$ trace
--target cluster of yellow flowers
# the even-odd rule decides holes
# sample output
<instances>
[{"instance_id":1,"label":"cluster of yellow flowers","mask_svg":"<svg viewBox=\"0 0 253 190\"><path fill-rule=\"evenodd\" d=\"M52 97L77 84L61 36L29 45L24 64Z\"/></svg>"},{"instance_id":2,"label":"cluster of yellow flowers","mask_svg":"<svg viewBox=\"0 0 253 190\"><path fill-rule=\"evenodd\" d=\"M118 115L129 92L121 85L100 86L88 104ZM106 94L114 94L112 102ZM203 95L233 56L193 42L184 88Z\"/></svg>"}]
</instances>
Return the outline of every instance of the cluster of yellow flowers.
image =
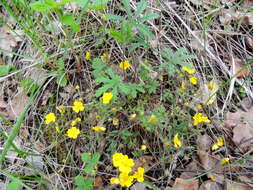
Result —
<instances>
[{"instance_id":1,"label":"cluster of yellow flowers","mask_svg":"<svg viewBox=\"0 0 253 190\"><path fill-rule=\"evenodd\" d=\"M182 69L182 71L184 71L188 73L190 75L189 78L190 83L194 85L198 84L198 80L197 77L193 76L192 76L196 71L193 67L192 69L185 66L183 66ZM185 89L185 83L182 83L181 86L182 89Z\"/></svg>"},{"instance_id":2,"label":"cluster of yellow flowers","mask_svg":"<svg viewBox=\"0 0 253 190\"><path fill-rule=\"evenodd\" d=\"M217 142L218 143L215 143L212 147L213 152L214 151L218 149L218 148L223 146L224 145L223 138L222 137L218 137Z\"/></svg>"},{"instance_id":3,"label":"cluster of yellow flowers","mask_svg":"<svg viewBox=\"0 0 253 190\"><path fill-rule=\"evenodd\" d=\"M132 173L132 168L135 164L134 160L128 157L128 156L121 153L116 153L112 156L113 166L118 168L120 172L119 176L118 177L114 177L110 179L110 183L113 184L119 184L123 187L130 187L133 183L134 179L135 179L139 182L143 182L144 180L144 168L140 167L138 167L137 171L134 172L133 175L128 175Z\"/></svg>"},{"instance_id":4,"label":"cluster of yellow flowers","mask_svg":"<svg viewBox=\"0 0 253 190\"><path fill-rule=\"evenodd\" d=\"M210 121L207 116L206 116L201 113L198 113L194 115L193 118L194 122L194 126L196 126L200 123L210 123Z\"/></svg>"}]
</instances>

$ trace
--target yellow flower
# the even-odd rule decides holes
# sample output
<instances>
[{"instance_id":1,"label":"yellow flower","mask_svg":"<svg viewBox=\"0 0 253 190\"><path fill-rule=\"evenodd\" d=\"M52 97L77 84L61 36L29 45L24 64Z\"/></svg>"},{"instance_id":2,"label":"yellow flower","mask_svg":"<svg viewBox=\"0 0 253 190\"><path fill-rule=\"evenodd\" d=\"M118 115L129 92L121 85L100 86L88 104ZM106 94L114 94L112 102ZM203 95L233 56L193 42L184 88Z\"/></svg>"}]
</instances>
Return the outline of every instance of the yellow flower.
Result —
<instances>
[{"instance_id":1,"label":"yellow flower","mask_svg":"<svg viewBox=\"0 0 253 190\"><path fill-rule=\"evenodd\" d=\"M205 122L206 123L210 123L210 120L205 116L201 113L198 113L193 116L194 122L194 126L196 126L200 123Z\"/></svg>"},{"instance_id":2,"label":"yellow flower","mask_svg":"<svg viewBox=\"0 0 253 190\"><path fill-rule=\"evenodd\" d=\"M202 105L198 105L197 107L199 110L203 109Z\"/></svg>"},{"instance_id":3,"label":"yellow flower","mask_svg":"<svg viewBox=\"0 0 253 190\"><path fill-rule=\"evenodd\" d=\"M97 126L91 128L93 129L93 130L98 132L105 131L107 129L105 127Z\"/></svg>"},{"instance_id":4,"label":"yellow flower","mask_svg":"<svg viewBox=\"0 0 253 190\"><path fill-rule=\"evenodd\" d=\"M79 90L80 88L79 84L78 86L77 84L75 87L76 90Z\"/></svg>"},{"instance_id":5,"label":"yellow flower","mask_svg":"<svg viewBox=\"0 0 253 190\"><path fill-rule=\"evenodd\" d=\"M107 62L109 62L109 54L107 53L103 53L101 56L102 61Z\"/></svg>"},{"instance_id":6,"label":"yellow flower","mask_svg":"<svg viewBox=\"0 0 253 190\"><path fill-rule=\"evenodd\" d=\"M87 51L85 55L85 59L88 60L92 59L91 58L91 52L89 51Z\"/></svg>"},{"instance_id":7,"label":"yellow flower","mask_svg":"<svg viewBox=\"0 0 253 190\"><path fill-rule=\"evenodd\" d=\"M58 125L57 124L55 127L55 129L59 134L60 130Z\"/></svg>"},{"instance_id":8,"label":"yellow flower","mask_svg":"<svg viewBox=\"0 0 253 190\"><path fill-rule=\"evenodd\" d=\"M176 148L178 148L182 146L182 142L180 140L178 136L178 132L174 137L173 140L175 149Z\"/></svg>"},{"instance_id":9,"label":"yellow flower","mask_svg":"<svg viewBox=\"0 0 253 190\"><path fill-rule=\"evenodd\" d=\"M193 76L194 77L190 77L189 80L191 84L196 85L198 82L197 77Z\"/></svg>"},{"instance_id":10,"label":"yellow flower","mask_svg":"<svg viewBox=\"0 0 253 190\"><path fill-rule=\"evenodd\" d=\"M110 179L110 183L113 184L119 184L120 182L119 178L114 178L114 177Z\"/></svg>"},{"instance_id":11,"label":"yellow flower","mask_svg":"<svg viewBox=\"0 0 253 190\"><path fill-rule=\"evenodd\" d=\"M133 176L129 176L128 173L120 173L119 177L120 183L121 186L124 187L130 187L132 185L134 178Z\"/></svg>"},{"instance_id":12,"label":"yellow flower","mask_svg":"<svg viewBox=\"0 0 253 190\"><path fill-rule=\"evenodd\" d=\"M128 70L126 69L130 68L130 64L129 61L126 60L126 61L121 62L120 64L120 68L124 70Z\"/></svg>"},{"instance_id":13,"label":"yellow flower","mask_svg":"<svg viewBox=\"0 0 253 190\"><path fill-rule=\"evenodd\" d=\"M49 113L45 116L45 123L47 124L52 123L56 121L56 117L54 113L51 112Z\"/></svg>"},{"instance_id":14,"label":"yellow flower","mask_svg":"<svg viewBox=\"0 0 253 190\"><path fill-rule=\"evenodd\" d=\"M112 155L113 166L115 167L119 167L121 163L121 161L124 155L121 153L116 153Z\"/></svg>"},{"instance_id":15,"label":"yellow flower","mask_svg":"<svg viewBox=\"0 0 253 190\"><path fill-rule=\"evenodd\" d=\"M217 141L217 145L220 147L222 147L224 144L222 137L218 137Z\"/></svg>"},{"instance_id":16,"label":"yellow flower","mask_svg":"<svg viewBox=\"0 0 253 190\"><path fill-rule=\"evenodd\" d=\"M134 113L135 114L131 114L129 118L130 120L134 120L135 119L137 115Z\"/></svg>"},{"instance_id":17,"label":"yellow flower","mask_svg":"<svg viewBox=\"0 0 253 190\"><path fill-rule=\"evenodd\" d=\"M208 87L210 90L217 90L217 87L216 89L215 84L213 80L209 82Z\"/></svg>"},{"instance_id":18,"label":"yellow flower","mask_svg":"<svg viewBox=\"0 0 253 190\"><path fill-rule=\"evenodd\" d=\"M185 84L184 80L181 84L181 89L184 90L185 90Z\"/></svg>"},{"instance_id":19,"label":"yellow flower","mask_svg":"<svg viewBox=\"0 0 253 190\"><path fill-rule=\"evenodd\" d=\"M138 171L134 173L133 177L134 175L134 178L136 178L138 182L143 182L144 180L144 168L140 167L138 167Z\"/></svg>"},{"instance_id":20,"label":"yellow flower","mask_svg":"<svg viewBox=\"0 0 253 190\"><path fill-rule=\"evenodd\" d=\"M194 69L192 69L185 66L183 66L182 69L182 71L185 71L189 74L193 74L197 71Z\"/></svg>"},{"instance_id":21,"label":"yellow flower","mask_svg":"<svg viewBox=\"0 0 253 190\"><path fill-rule=\"evenodd\" d=\"M150 117L150 120L149 118L148 123L154 123L158 121L156 120L158 120L156 115L152 114Z\"/></svg>"},{"instance_id":22,"label":"yellow flower","mask_svg":"<svg viewBox=\"0 0 253 190\"><path fill-rule=\"evenodd\" d=\"M75 127L71 127L70 130L69 128L66 135L70 138L76 139L80 133L80 130L79 129Z\"/></svg>"},{"instance_id":23,"label":"yellow flower","mask_svg":"<svg viewBox=\"0 0 253 190\"><path fill-rule=\"evenodd\" d=\"M216 93L212 95L211 96L207 102L207 105L209 105L213 103L215 101L216 97Z\"/></svg>"},{"instance_id":24,"label":"yellow flower","mask_svg":"<svg viewBox=\"0 0 253 190\"><path fill-rule=\"evenodd\" d=\"M133 159L127 157L129 156L125 155L121 154L123 153L115 153L112 157L113 165L114 167L118 167L120 172L124 173L128 173L127 174L131 172L134 165L135 164Z\"/></svg>"},{"instance_id":25,"label":"yellow flower","mask_svg":"<svg viewBox=\"0 0 253 190\"><path fill-rule=\"evenodd\" d=\"M85 108L82 101L74 101L73 107L72 108L74 112L79 113L79 112L84 110Z\"/></svg>"},{"instance_id":26,"label":"yellow flower","mask_svg":"<svg viewBox=\"0 0 253 190\"><path fill-rule=\"evenodd\" d=\"M115 107L110 110L114 113L118 112L117 111L117 107L116 109Z\"/></svg>"},{"instance_id":27,"label":"yellow flower","mask_svg":"<svg viewBox=\"0 0 253 190\"><path fill-rule=\"evenodd\" d=\"M61 115L65 113L65 108L62 106L56 106L56 108L59 112Z\"/></svg>"},{"instance_id":28,"label":"yellow flower","mask_svg":"<svg viewBox=\"0 0 253 190\"><path fill-rule=\"evenodd\" d=\"M119 119L115 118L112 119L113 123L114 126L118 126L119 124Z\"/></svg>"},{"instance_id":29,"label":"yellow flower","mask_svg":"<svg viewBox=\"0 0 253 190\"><path fill-rule=\"evenodd\" d=\"M230 159L231 158L224 158L219 162L223 165L229 163Z\"/></svg>"},{"instance_id":30,"label":"yellow flower","mask_svg":"<svg viewBox=\"0 0 253 190\"><path fill-rule=\"evenodd\" d=\"M103 104L109 104L113 96L114 95L110 92L106 92L104 93L103 94Z\"/></svg>"},{"instance_id":31,"label":"yellow flower","mask_svg":"<svg viewBox=\"0 0 253 190\"><path fill-rule=\"evenodd\" d=\"M71 122L71 126L74 127L72 126L76 126L76 124L81 122L81 118L79 117L76 118L76 119Z\"/></svg>"},{"instance_id":32,"label":"yellow flower","mask_svg":"<svg viewBox=\"0 0 253 190\"><path fill-rule=\"evenodd\" d=\"M212 151L214 151L218 149L220 147L216 144L215 143L212 147Z\"/></svg>"},{"instance_id":33,"label":"yellow flower","mask_svg":"<svg viewBox=\"0 0 253 190\"><path fill-rule=\"evenodd\" d=\"M145 145L141 145L141 150L145 151L147 148L147 146Z\"/></svg>"}]
</instances>

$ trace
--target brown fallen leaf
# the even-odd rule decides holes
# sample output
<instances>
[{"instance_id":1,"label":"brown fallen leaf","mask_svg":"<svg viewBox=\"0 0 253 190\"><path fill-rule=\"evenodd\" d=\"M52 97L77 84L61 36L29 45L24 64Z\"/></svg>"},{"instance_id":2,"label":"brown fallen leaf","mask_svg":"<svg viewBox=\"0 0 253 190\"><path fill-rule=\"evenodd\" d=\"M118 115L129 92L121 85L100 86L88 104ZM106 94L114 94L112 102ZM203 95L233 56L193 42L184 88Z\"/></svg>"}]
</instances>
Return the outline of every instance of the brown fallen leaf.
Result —
<instances>
[{"instance_id":1,"label":"brown fallen leaf","mask_svg":"<svg viewBox=\"0 0 253 190\"><path fill-rule=\"evenodd\" d=\"M199 188L198 180L193 179L189 179L188 181L188 179L176 178L175 182L173 186L172 190L198 190Z\"/></svg>"},{"instance_id":2,"label":"brown fallen leaf","mask_svg":"<svg viewBox=\"0 0 253 190\"><path fill-rule=\"evenodd\" d=\"M28 102L28 98L24 91L23 90L19 90L19 92L15 95L13 99L10 100L6 109L7 109L8 117L11 119L15 120L24 109Z\"/></svg>"},{"instance_id":3,"label":"brown fallen leaf","mask_svg":"<svg viewBox=\"0 0 253 190\"><path fill-rule=\"evenodd\" d=\"M200 188L198 189L201 190L223 190L222 186L217 183L210 180L207 181L201 184Z\"/></svg>"},{"instance_id":4,"label":"brown fallen leaf","mask_svg":"<svg viewBox=\"0 0 253 190\"><path fill-rule=\"evenodd\" d=\"M247 184L236 182L229 182L227 181L225 186L225 190L253 190L253 187L248 186Z\"/></svg>"},{"instance_id":5,"label":"brown fallen leaf","mask_svg":"<svg viewBox=\"0 0 253 190\"><path fill-rule=\"evenodd\" d=\"M17 43L23 40L16 35L18 34L16 34L7 27L3 27L1 28L0 29L0 48L4 49L8 51L13 51L11 50L19 44ZM11 57L14 55L10 53L3 53L6 54L6 55Z\"/></svg>"},{"instance_id":6,"label":"brown fallen leaf","mask_svg":"<svg viewBox=\"0 0 253 190\"><path fill-rule=\"evenodd\" d=\"M233 139L232 139L234 143L240 147L243 151L247 151L252 145L253 141L253 129L250 125L246 124L240 124L235 127L234 126L233 133Z\"/></svg>"},{"instance_id":7,"label":"brown fallen leaf","mask_svg":"<svg viewBox=\"0 0 253 190\"><path fill-rule=\"evenodd\" d=\"M94 184L93 190L103 190L103 182L101 177L100 176L96 176Z\"/></svg>"},{"instance_id":8,"label":"brown fallen leaf","mask_svg":"<svg viewBox=\"0 0 253 190\"><path fill-rule=\"evenodd\" d=\"M134 171L137 170L138 167L143 167L145 170L146 172L152 165L156 164L155 163L154 164L155 160L153 156L144 155L135 160L135 166L133 168Z\"/></svg>"},{"instance_id":9,"label":"brown fallen leaf","mask_svg":"<svg viewBox=\"0 0 253 190\"><path fill-rule=\"evenodd\" d=\"M200 135L197 137L197 141L196 142L199 150L206 152L208 152L210 149L212 142L211 143L211 138L206 134L202 135Z\"/></svg>"},{"instance_id":10,"label":"brown fallen leaf","mask_svg":"<svg viewBox=\"0 0 253 190\"><path fill-rule=\"evenodd\" d=\"M249 74L250 73L248 68L246 66L245 68L245 63L240 59L236 57L232 56L231 59L231 65L232 63L231 72L234 74L236 74L236 77L239 78L244 78L248 76Z\"/></svg>"},{"instance_id":11,"label":"brown fallen leaf","mask_svg":"<svg viewBox=\"0 0 253 190\"><path fill-rule=\"evenodd\" d=\"M248 36L247 35L246 40L247 44L253 49L253 39Z\"/></svg>"}]
</instances>

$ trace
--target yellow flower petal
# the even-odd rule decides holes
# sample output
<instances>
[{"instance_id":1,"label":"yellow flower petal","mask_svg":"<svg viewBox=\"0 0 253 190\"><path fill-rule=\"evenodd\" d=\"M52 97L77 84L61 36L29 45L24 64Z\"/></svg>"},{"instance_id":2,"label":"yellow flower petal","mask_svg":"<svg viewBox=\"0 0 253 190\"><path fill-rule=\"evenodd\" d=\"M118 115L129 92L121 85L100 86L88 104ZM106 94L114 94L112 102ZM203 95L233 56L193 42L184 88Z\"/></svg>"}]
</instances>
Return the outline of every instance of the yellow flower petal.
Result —
<instances>
[{"instance_id":1,"label":"yellow flower petal","mask_svg":"<svg viewBox=\"0 0 253 190\"><path fill-rule=\"evenodd\" d=\"M148 123L156 123L157 121L158 120L156 115L152 114L150 117L150 120L149 118Z\"/></svg>"},{"instance_id":2,"label":"yellow flower petal","mask_svg":"<svg viewBox=\"0 0 253 190\"><path fill-rule=\"evenodd\" d=\"M222 147L224 145L223 138L222 137L218 137L217 141L217 145L220 147Z\"/></svg>"},{"instance_id":3,"label":"yellow flower petal","mask_svg":"<svg viewBox=\"0 0 253 190\"><path fill-rule=\"evenodd\" d=\"M103 104L109 104L113 96L114 95L110 92L107 92L103 93L103 99L102 97L103 101Z\"/></svg>"},{"instance_id":4,"label":"yellow flower petal","mask_svg":"<svg viewBox=\"0 0 253 190\"><path fill-rule=\"evenodd\" d=\"M130 66L129 60L128 62L127 60L120 63L120 68L124 70L125 70L129 68L130 68L131 64Z\"/></svg>"},{"instance_id":5,"label":"yellow flower petal","mask_svg":"<svg viewBox=\"0 0 253 190\"><path fill-rule=\"evenodd\" d=\"M190 77L189 79L190 83L194 85L198 84L198 80L197 77L193 76L195 77Z\"/></svg>"},{"instance_id":6,"label":"yellow flower petal","mask_svg":"<svg viewBox=\"0 0 253 190\"><path fill-rule=\"evenodd\" d=\"M215 143L212 147L212 151L214 151L218 149L220 147L216 144Z\"/></svg>"},{"instance_id":7,"label":"yellow flower petal","mask_svg":"<svg viewBox=\"0 0 253 190\"><path fill-rule=\"evenodd\" d=\"M175 149L176 148L178 148L182 146L182 142L180 140L178 136L178 132L174 137L173 140Z\"/></svg>"},{"instance_id":8,"label":"yellow flower petal","mask_svg":"<svg viewBox=\"0 0 253 190\"><path fill-rule=\"evenodd\" d=\"M56 117L54 113L51 112L49 113L45 116L45 123L48 124L52 123L56 121Z\"/></svg>"},{"instance_id":9,"label":"yellow flower petal","mask_svg":"<svg viewBox=\"0 0 253 190\"><path fill-rule=\"evenodd\" d=\"M219 162L223 165L229 163L230 159L231 158L224 158Z\"/></svg>"},{"instance_id":10,"label":"yellow flower petal","mask_svg":"<svg viewBox=\"0 0 253 190\"><path fill-rule=\"evenodd\" d=\"M97 126L91 128L93 129L93 130L98 132L105 131L107 129L105 127Z\"/></svg>"},{"instance_id":11,"label":"yellow flower petal","mask_svg":"<svg viewBox=\"0 0 253 190\"><path fill-rule=\"evenodd\" d=\"M113 184L119 184L120 182L119 178L114 178L114 177L110 179L110 183Z\"/></svg>"},{"instance_id":12,"label":"yellow flower petal","mask_svg":"<svg viewBox=\"0 0 253 190\"><path fill-rule=\"evenodd\" d=\"M66 135L70 138L76 139L80 133L80 130L79 129L75 127L71 127L70 130L69 128Z\"/></svg>"},{"instance_id":13,"label":"yellow flower petal","mask_svg":"<svg viewBox=\"0 0 253 190\"><path fill-rule=\"evenodd\" d=\"M210 123L210 120L205 116L201 113L198 113L193 116L194 122L194 126L196 126L200 123Z\"/></svg>"},{"instance_id":14,"label":"yellow flower petal","mask_svg":"<svg viewBox=\"0 0 253 190\"><path fill-rule=\"evenodd\" d=\"M82 101L74 101L72 108L74 112L79 113L79 112L84 110L85 108Z\"/></svg>"},{"instance_id":15,"label":"yellow flower petal","mask_svg":"<svg viewBox=\"0 0 253 190\"><path fill-rule=\"evenodd\" d=\"M147 148L147 146L145 145L141 145L141 150L145 151Z\"/></svg>"},{"instance_id":16,"label":"yellow flower petal","mask_svg":"<svg viewBox=\"0 0 253 190\"><path fill-rule=\"evenodd\" d=\"M85 55L85 59L88 60L92 59L91 58L91 52L89 51L87 51Z\"/></svg>"},{"instance_id":17,"label":"yellow flower petal","mask_svg":"<svg viewBox=\"0 0 253 190\"><path fill-rule=\"evenodd\" d=\"M183 66L182 69L182 71L185 71L189 74L193 74L197 71L194 69L192 69L185 66Z\"/></svg>"}]
</instances>

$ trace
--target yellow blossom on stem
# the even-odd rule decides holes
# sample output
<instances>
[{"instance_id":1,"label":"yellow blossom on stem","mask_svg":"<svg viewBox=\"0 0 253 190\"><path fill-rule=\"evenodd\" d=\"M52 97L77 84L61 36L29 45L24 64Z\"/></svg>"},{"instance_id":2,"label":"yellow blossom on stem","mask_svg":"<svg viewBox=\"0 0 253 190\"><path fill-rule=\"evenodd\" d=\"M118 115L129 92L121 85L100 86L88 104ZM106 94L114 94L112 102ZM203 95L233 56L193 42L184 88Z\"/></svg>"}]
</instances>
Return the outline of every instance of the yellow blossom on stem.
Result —
<instances>
[{"instance_id":1,"label":"yellow blossom on stem","mask_svg":"<svg viewBox=\"0 0 253 190\"><path fill-rule=\"evenodd\" d=\"M217 145L220 147L222 147L224 145L223 138L222 137L218 137L217 141Z\"/></svg>"},{"instance_id":2,"label":"yellow blossom on stem","mask_svg":"<svg viewBox=\"0 0 253 190\"><path fill-rule=\"evenodd\" d=\"M212 94L210 98L208 100L206 104L209 105L213 103L215 101L216 97L216 93Z\"/></svg>"},{"instance_id":3,"label":"yellow blossom on stem","mask_svg":"<svg viewBox=\"0 0 253 190\"><path fill-rule=\"evenodd\" d=\"M152 114L150 117L150 120L149 118L148 123L156 123L157 121L158 120L156 115Z\"/></svg>"},{"instance_id":4,"label":"yellow blossom on stem","mask_svg":"<svg viewBox=\"0 0 253 190\"><path fill-rule=\"evenodd\" d=\"M185 84L184 80L181 84L181 89L184 90L185 90Z\"/></svg>"},{"instance_id":5,"label":"yellow blossom on stem","mask_svg":"<svg viewBox=\"0 0 253 190\"><path fill-rule=\"evenodd\" d=\"M182 142L180 140L178 136L178 132L174 137L173 140L175 149L176 148L178 148L182 146Z\"/></svg>"},{"instance_id":6,"label":"yellow blossom on stem","mask_svg":"<svg viewBox=\"0 0 253 190\"><path fill-rule=\"evenodd\" d=\"M78 125L76 124L81 122L81 118L79 117L78 117L72 121L71 124L72 127Z\"/></svg>"},{"instance_id":7,"label":"yellow blossom on stem","mask_svg":"<svg viewBox=\"0 0 253 190\"><path fill-rule=\"evenodd\" d=\"M135 180L136 178L138 182L143 182L144 180L144 168L140 167L139 166L137 172L135 172L133 176L134 176Z\"/></svg>"},{"instance_id":8,"label":"yellow blossom on stem","mask_svg":"<svg viewBox=\"0 0 253 190\"><path fill-rule=\"evenodd\" d=\"M80 133L80 130L79 129L75 127L71 127L70 130L69 128L66 135L70 138L76 139Z\"/></svg>"},{"instance_id":9,"label":"yellow blossom on stem","mask_svg":"<svg viewBox=\"0 0 253 190\"><path fill-rule=\"evenodd\" d=\"M74 112L79 113L79 112L84 110L85 108L82 101L74 101L72 108Z\"/></svg>"},{"instance_id":10,"label":"yellow blossom on stem","mask_svg":"<svg viewBox=\"0 0 253 190\"><path fill-rule=\"evenodd\" d=\"M130 187L132 185L134 178L133 176L129 176L128 173L120 173L119 177L120 185L123 187Z\"/></svg>"},{"instance_id":11,"label":"yellow blossom on stem","mask_svg":"<svg viewBox=\"0 0 253 190\"><path fill-rule=\"evenodd\" d=\"M141 150L145 151L147 148L147 146L145 145L141 145Z\"/></svg>"},{"instance_id":12,"label":"yellow blossom on stem","mask_svg":"<svg viewBox=\"0 0 253 190\"><path fill-rule=\"evenodd\" d=\"M110 183L113 184L119 184L120 182L119 178L116 178L114 177L110 179Z\"/></svg>"},{"instance_id":13,"label":"yellow blossom on stem","mask_svg":"<svg viewBox=\"0 0 253 190\"><path fill-rule=\"evenodd\" d=\"M103 93L103 99L102 97L103 101L103 104L109 104L113 96L114 95L110 92L107 92Z\"/></svg>"},{"instance_id":14,"label":"yellow blossom on stem","mask_svg":"<svg viewBox=\"0 0 253 190\"><path fill-rule=\"evenodd\" d=\"M121 154L123 153L115 153L112 157L113 165L114 167L118 167L120 172L124 173L128 173L127 174L131 172L132 170L132 168L135 164L133 159L127 157L129 156L125 155Z\"/></svg>"},{"instance_id":15,"label":"yellow blossom on stem","mask_svg":"<svg viewBox=\"0 0 253 190\"><path fill-rule=\"evenodd\" d=\"M51 112L49 113L45 116L45 123L48 124L52 123L56 121L56 117L54 113Z\"/></svg>"},{"instance_id":16,"label":"yellow blossom on stem","mask_svg":"<svg viewBox=\"0 0 253 190\"><path fill-rule=\"evenodd\" d=\"M101 56L102 61L107 62L109 62L109 54L107 53L103 53Z\"/></svg>"},{"instance_id":17,"label":"yellow blossom on stem","mask_svg":"<svg viewBox=\"0 0 253 190\"><path fill-rule=\"evenodd\" d=\"M119 119L115 118L113 118L112 121L114 126L118 126L119 124Z\"/></svg>"},{"instance_id":18,"label":"yellow blossom on stem","mask_svg":"<svg viewBox=\"0 0 253 190\"><path fill-rule=\"evenodd\" d=\"M193 76L194 77L190 77L189 80L191 84L196 85L198 82L197 77Z\"/></svg>"},{"instance_id":19,"label":"yellow blossom on stem","mask_svg":"<svg viewBox=\"0 0 253 190\"><path fill-rule=\"evenodd\" d=\"M92 127L93 130L98 132L105 131L107 129L104 127L100 126L99 126Z\"/></svg>"},{"instance_id":20,"label":"yellow blossom on stem","mask_svg":"<svg viewBox=\"0 0 253 190\"><path fill-rule=\"evenodd\" d=\"M203 109L202 105L198 105L197 107L199 110Z\"/></svg>"},{"instance_id":21,"label":"yellow blossom on stem","mask_svg":"<svg viewBox=\"0 0 253 190\"><path fill-rule=\"evenodd\" d=\"M194 126L196 126L200 123L210 123L210 120L205 116L201 113L198 113L193 116L194 122Z\"/></svg>"},{"instance_id":22,"label":"yellow blossom on stem","mask_svg":"<svg viewBox=\"0 0 253 190\"><path fill-rule=\"evenodd\" d=\"M185 71L189 74L193 74L197 71L194 69L192 69L185 66L183 66L182 69L182 71Z\"/></svg>"},{"instance_id":23,"label":"yellow blossom on stem","mask_svg":"<svg viewBox=\"0 0 253 190\"><path fill-rule=\"evenodd\" d=\"M220 147L216 144L215 143L212 147L212 151L214 151L218 149Z\"/></svg>"},{"instance_id":24,"label":"yellow blossom on stem","mask_svg":"<svg viewBox=\"0 0 253 190\"><path fill-rule=\"evenodd\" d=\"M231 158L224 158L219 162L223 165L229 163L230 159Z\"/></svg>"},{"instance_id":25,"label":"yellow blossom on stem","mask_svg":"<svg viewBox=\"0 0 253 190\"><path fill-rule=\"evenodd\" d=\"M56 108L59 112L62 116L65 112L65 108L62 106L56 106Z\"/></svg>"},{"instance_id":26,"label":"yellow blossom on stem","mask_svg":"<svg viewBox=\"0 0 253 190\"><path fill-rule=\"evenodd\" d=\"M210 90L217 90L217 87L216 89L215 84L213 80L209 82L208 87Z\"/></svg>"},{"instance_id":27,"label":"yellow blossom on stem","mask_svg":"<svg viewBox=\"0 0 253 190\"><path fill-rule=\"evenodd\" d=\"M58 125L57 126L56 124L55 129L59 134L60 130L60 129Z\"/></svg>"},{"instance_id":28,"label":"yellow blossom on stem","mask_svg":"<svg viewBox=\"0 0 253 190\"><path fill-rule=\"evenodd\" d=\"M130 66L129 60L128 62L127 60L120 63L120 68L124 70L128 70L126 69L130 68L131 64Z\"/></svg>"},{"instance_id":29,"label":"yellow blossom on stem","mask_svg":"<svg viewBox=\"0 0 253 190\"><path fill-rule=\"evenodd\" d=\"M91 52L89 51L87 51L85 55L85 59L88 60L92 59L91 58Z\"/></svg>"},{"instance_id":30,"label":"yellow blossom on stem","mask_svg":"<svg viewBox=\"0 0 253 190\"><path fill-rule=\"evenodd\" d=\"M77 84L75 87L76 90L79 90L80 88L79 84L78 86Z\"/></svg>"},{"instance_id":31,"label":"yellow blossom on stem","mask_svg":"<svg viewBox=\"0 0 253 190\"><path fill-rule=\"evenodd\" d=\"M130 120L134 120L135 119L137 115L134 113L135 114L131 114L129 118Z\"/></svg>"}]
</instances>

